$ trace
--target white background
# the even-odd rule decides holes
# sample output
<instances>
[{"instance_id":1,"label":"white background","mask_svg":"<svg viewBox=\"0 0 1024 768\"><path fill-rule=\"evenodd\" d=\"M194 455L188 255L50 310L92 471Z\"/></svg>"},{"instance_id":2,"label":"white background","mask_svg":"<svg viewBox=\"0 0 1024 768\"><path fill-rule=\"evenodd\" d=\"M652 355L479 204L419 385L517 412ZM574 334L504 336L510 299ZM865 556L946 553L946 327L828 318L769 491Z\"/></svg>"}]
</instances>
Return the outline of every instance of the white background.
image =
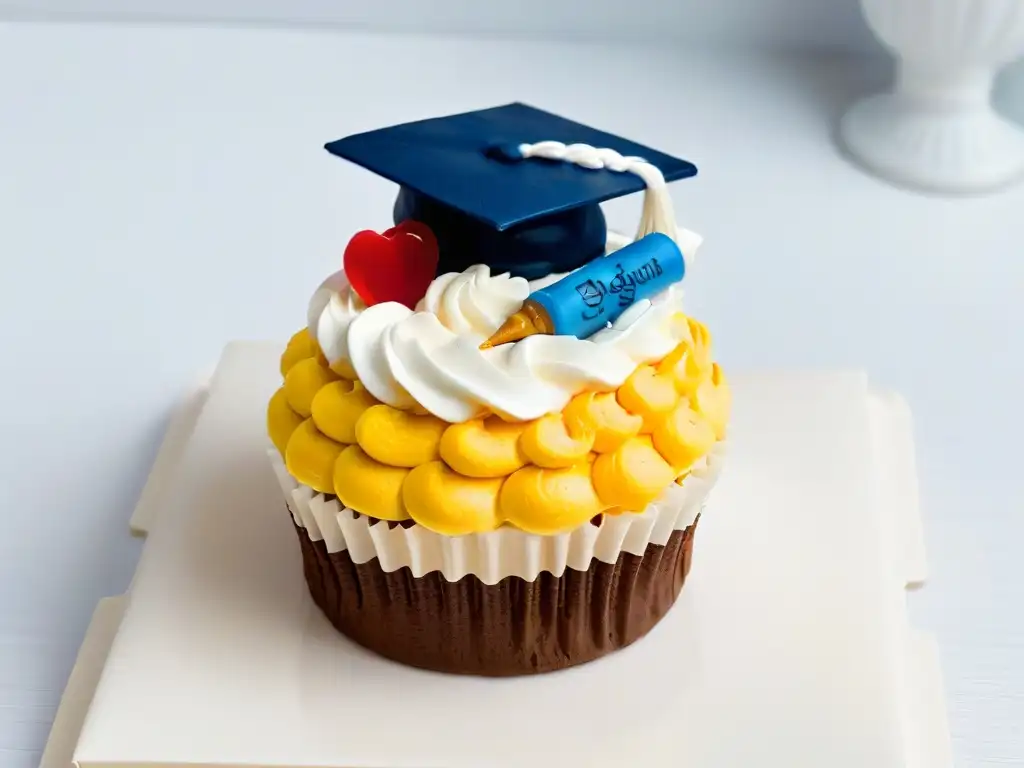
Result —
<instances>
[{"instance_id":1,"label":"white background","mask_svg":"<svg viewBox=\"0 0 1024 768\"><path fill-rule=\"evenodd\" d=\"M0 19L108 22L129 21L329 29L378 33L430 33L513 38L664 43L674 42L712 47L743 46L839 50L880 56L881 50L864 21L857 0L583 0L518 0L509 3L483 0L0 0ZM1024 119L1024 61L1007 68L996 91L1005 109Z\"/></svg>"},{"instance_id":2,"label":"white background","mask_svg":"<svg viewBox=\"0 0 1024 768\"><path fill-rule=\"evenodd\" d=\"M651 40L768 41L829 46L865 46L871 39L854 0L630 0L517 0L513 2L492 2L488 0L358 0L144 0L0 0L0 9L24 16L62 18L196 19L306 25L331 25L385 32L483 33L523 36Z\"/></svg>"},{"instance_id":3,"label":"white background","mask_svg":"<svg viewBox=\"0 0 1024 768\"><path fill-rule=\"evenodd\" d=\"M522 99L695 160L700 177L674 186L679 220L708 238L688 293L694 313L712 326L727 368L864 366L878 383L904 392L916 412L932 584L910 600L916 622L937 632L943 655L954 743L961 767L1024 762L1024 634L1021 542L1024 519L1018 479L1024 373L1020 350L1024 188L979 199L943 200L892 189L847 165L830 142L834 118L852 98L884 85L888 68L864 34L851 3L796 3L771 15L762 3L703 4L657 4L649 0L627 18L606 1L591 15L535 2L498 25L519 33L585 28L593 38L615 23L632 41L556 43L267 29L28 24L0 25L0 486L5 536L0 541L0 765L31 765L96 599L125 589L138 551L125 526L173 404L230 338L284 338L301 324L308 292L336 265L353 230L385 225L394 191L389 184L325 155L323 141L380 125ZM802 29L814 44L848 41L857 54L743 52L734 46L762 27L773 45ZM431 22L465 30L486 29L488 3L434 5ZM636 222L636 200L609 206L612 223L629 230ZM1011 81L1001 91L1002 103L1020 116L1024 107Z\"/></svg>"}]
</instances>

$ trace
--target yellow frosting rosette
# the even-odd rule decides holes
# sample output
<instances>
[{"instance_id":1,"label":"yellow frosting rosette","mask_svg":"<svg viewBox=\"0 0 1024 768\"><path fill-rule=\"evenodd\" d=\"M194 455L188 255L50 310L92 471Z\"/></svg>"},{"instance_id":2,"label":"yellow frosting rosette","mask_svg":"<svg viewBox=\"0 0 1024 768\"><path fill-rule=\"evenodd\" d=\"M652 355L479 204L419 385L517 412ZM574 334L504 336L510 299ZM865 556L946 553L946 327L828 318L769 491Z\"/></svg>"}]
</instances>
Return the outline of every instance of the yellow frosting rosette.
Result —
<instances>
[{"instance_id":1,"label":"yellow frosting rosette","mask_svg":"<svg viewBox=\"0 0 1024 768\"><path fill-rule=\"evenodd\" d=\"M580 391L562 410L525 422L496 414L451 424L419 409L402 410L378 401L358 380L333 370L306 329L294 334L281 358L282 387L273 394L267 409L267 430L289 473L298 482L367 517L392 522L410 520L435 533L452 536L493 531L506 525L532 534L555 535L576 528L602 514L641 513L675 482L681 482L725 437L732 399L725 375L711 357L711 339L704 325L687 317L685 339L660 361L638 366L619 388L611 391Z\"/></svg>"}]
</instances>

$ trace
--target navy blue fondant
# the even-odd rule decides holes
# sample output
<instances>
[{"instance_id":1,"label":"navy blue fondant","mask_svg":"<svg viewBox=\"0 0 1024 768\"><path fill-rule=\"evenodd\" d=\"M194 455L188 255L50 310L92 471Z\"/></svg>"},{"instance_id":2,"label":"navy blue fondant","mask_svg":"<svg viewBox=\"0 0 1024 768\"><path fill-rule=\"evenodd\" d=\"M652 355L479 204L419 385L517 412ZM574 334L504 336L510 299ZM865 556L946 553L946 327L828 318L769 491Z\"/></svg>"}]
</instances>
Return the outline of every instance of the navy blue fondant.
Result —
<instances>
[{"instance_id":1,"label":"navy blue fondant","mask_svg":"<svg viewBox=\"0 0 1024 768\"><path fill-rule=\"evenodd\" d=\"M523 159L518 145L548 140L610 148L624 155L639 156L658 167L668 182L692 176L698 172L694 164L518 102L495 108L409 123L351 136L328 144L326 149L400 185L394 211L396 223L409 218L425 223L436 233L440 251L439 272L457 271L477 262L527 278L573 269L603 252L606 230L600 202L643 190L645 182L633 173L581 168L570 163L535 158Z\"/></svg>"},{"instance_id":2,"label":"navy blue fondant","mask_svg":"<svg viewBox=\"0 0 1024 768\"><path fill-rule=\"evenodd\" d=\"M499 231L446 205L407 188L401 188L394 206L394 220L396 224L410 219L427 224L435 234L439 248L438 274L462 271L473 264L488 264L493 274L508 273L531 280L555 273L569 272L604 253L606 234L605 218L599 205L584 206L519 224L503 231Z\"/></svg>"}]
</instances>

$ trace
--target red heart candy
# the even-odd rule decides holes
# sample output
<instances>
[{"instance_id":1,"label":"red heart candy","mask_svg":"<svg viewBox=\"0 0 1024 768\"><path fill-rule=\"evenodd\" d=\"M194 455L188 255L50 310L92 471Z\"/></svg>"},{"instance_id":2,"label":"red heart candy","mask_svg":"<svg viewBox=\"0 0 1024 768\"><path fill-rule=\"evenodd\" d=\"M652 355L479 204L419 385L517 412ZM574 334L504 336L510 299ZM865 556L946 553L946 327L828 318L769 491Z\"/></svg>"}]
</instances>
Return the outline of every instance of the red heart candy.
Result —
<instances>
[{"instance_id":1,"label":"red heart candy","mask_svg":"<svg viewBox=\"0 0 1024 768\"><path fill-rule=\"evenodd\" d=\"M409 220L379 234L369 230L359 232L349 242L344 253L344 270L352 288L368 306L389 301L398 302L412 309L424 295L435 276L438 260L438 246L435 236L425 224Z\"/></svg>"}]
</instances>

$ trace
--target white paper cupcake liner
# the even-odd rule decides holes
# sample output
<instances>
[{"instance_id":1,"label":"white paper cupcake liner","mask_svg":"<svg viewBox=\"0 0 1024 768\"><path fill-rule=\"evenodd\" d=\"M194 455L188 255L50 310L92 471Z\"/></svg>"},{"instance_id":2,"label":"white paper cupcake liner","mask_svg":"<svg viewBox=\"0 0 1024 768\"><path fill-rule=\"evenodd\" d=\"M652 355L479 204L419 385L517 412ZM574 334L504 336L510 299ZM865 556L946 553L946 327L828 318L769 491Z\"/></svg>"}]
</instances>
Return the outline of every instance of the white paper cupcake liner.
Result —
<instances>
[{"instance_id":1,"label":"white paper cupcake liner","mask_svg":"<svg viewBox=\"0 0 1024 768\"><path fill-rule=\"evenodd\" d=\"M512 575L532 582L544 571L560 577L567 568L585 572L594 559L613 565L623 551L641 557L650 544L665 545L673 532L691 526L701 511L723 465L726 443L719 443L706 458L701 460L681 484L673 483L662 496L640 513L602 516L599 526L587 523L560 535L529 534L508 525L492 532L454 536L439 535L419 525L406 527L378 522L371 525L370 519L301 484L288 473L277 450L267 451L296 526L304 528L311 541L323 541L329 553L346 550L357 566L377 558L383 571L392 572L407 566L416 578L437 570L451 583L471 574L490 586Z\"/></svg>"}]
</instances>

